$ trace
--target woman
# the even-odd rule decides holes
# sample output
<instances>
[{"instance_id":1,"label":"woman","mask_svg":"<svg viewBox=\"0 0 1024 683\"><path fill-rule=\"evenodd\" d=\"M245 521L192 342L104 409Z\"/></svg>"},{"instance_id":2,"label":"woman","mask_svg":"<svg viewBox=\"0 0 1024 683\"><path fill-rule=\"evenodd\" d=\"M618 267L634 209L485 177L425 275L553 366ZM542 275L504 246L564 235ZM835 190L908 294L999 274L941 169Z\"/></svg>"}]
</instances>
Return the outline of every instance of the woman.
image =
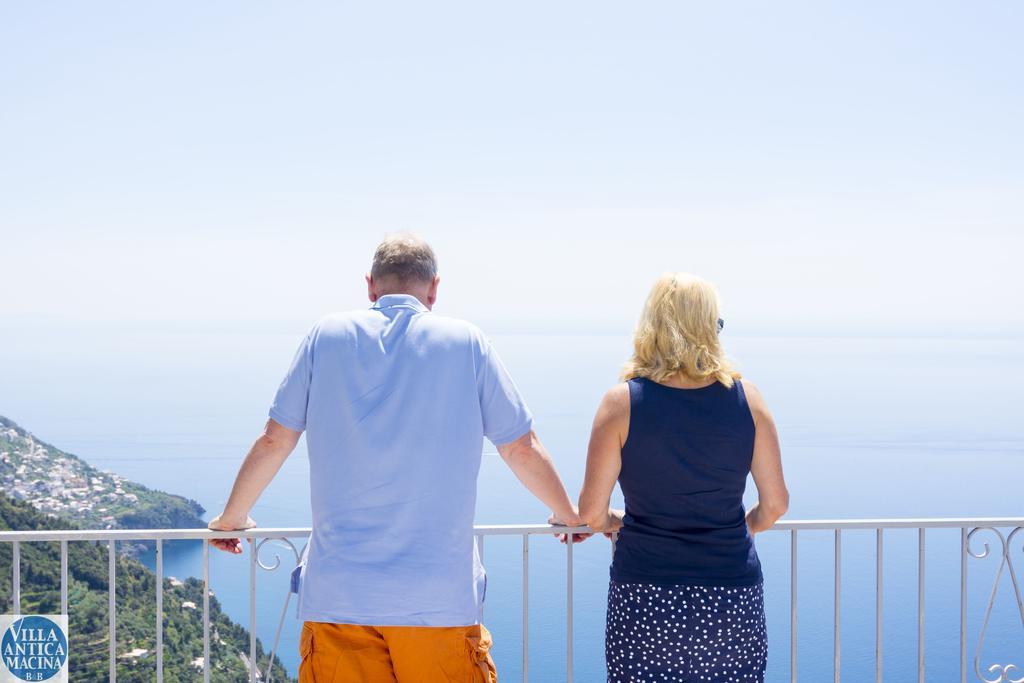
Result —
<instances>
[{"instance_id":1,"label":"woman","mask_svg":"<svg viewBox=\"0 0 1024 683\"><path fill-rule=\"evenodd\" d=\"M763 681L767 653L761 570L752 535L769 528L788 508L788 493L784 482L778 439L773 420L758 390L730 367L719 341L720 321L716 291L711 284L690 274L674 273L661 276L650 293L634 338L634 354L623 370L623 380L605 395L595 417L589 448L585 480L579 503L580 516L596 531L619 534L611 566L605 646L609 681ZM748 473L753 475L760 500L745 515L742 500ZM625 511L609 510L609 500L617 480L624 494Z\"/></svg>"}]
</instances>

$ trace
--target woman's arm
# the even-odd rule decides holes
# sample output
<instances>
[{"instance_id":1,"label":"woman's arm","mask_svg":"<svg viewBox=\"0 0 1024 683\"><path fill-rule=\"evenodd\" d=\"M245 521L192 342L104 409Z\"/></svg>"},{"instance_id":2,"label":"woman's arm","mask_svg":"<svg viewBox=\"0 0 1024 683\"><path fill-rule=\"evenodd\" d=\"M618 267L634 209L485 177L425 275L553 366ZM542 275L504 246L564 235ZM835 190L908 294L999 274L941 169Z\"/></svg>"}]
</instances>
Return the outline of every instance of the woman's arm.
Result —
<instances>
[{"instance_id":1,"label":"woman's arm","mask_svg":"<svg viewBox=\"0 0 1024 683\"><path fill-rule=\"evenodd\" d=\"M759 390L751 383L744 380L743 387L755 424L755 440L751 471L758 493L758 502L748 510L746 517L749 530L753 534L769 529L788 509L789 495L784 479L781 460L781 453L777 431L771 414Z\"/></svg>"},{"instance_id":2,"label":"woman's arm","mask_svg":"<svg viewBox=\"0 0 1024 683\"><path fill-rule=\"evenodd\" d=\"M630 405L628 384L622 383L609 390L602 400L595 416L589 444L585 478L578 505L580 518L594 530L600 532L616 532L622 523L622 512L609 509L610 498L621 468L621 449L628 434Z\"/></svg>"}]
</instances>

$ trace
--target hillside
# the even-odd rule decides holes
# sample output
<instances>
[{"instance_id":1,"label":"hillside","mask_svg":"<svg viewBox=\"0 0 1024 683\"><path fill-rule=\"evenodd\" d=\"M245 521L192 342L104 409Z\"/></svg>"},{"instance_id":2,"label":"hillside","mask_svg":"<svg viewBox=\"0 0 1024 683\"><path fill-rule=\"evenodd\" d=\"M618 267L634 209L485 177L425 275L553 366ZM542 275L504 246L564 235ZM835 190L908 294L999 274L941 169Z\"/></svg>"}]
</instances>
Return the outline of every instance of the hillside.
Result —
<instances>
[{"instance_id":1,"label":"hillside","mask_svg":"<svg viewBox=\"0 0 1024 683\"><path fill-rule=\"evenodd\" d=\"M7 418L0 416L0 485L6 494L29 503L40 512L73 520L85 528L97 529L182 528L201 528L206 526L201 517L205 510L194 500L148 488L112 473L99 470L76 456L64 452L40 440Z\"/></svg>"},{"instance_id":2,"label":"hillside","mask_svg":"<svg viewBox=\"0 0 1024 683\"><path fill-rule=\"evenodd\" d=\"M108 670L108 551L105 544L69 542L69 605L71 681L90 683L107 679ZM155 575L138 561L121 554L116 570L118 682L149 683L155 678ZM202 628L202 582L191 577L183 582L164 581L164 645L165 681L199 680L203 651ZM60 550L57 542L21 544L22 613L57 613L60 609ZM217 598L210 595L211 679L220 683L235 683L248 679L249 631L230 620L221 610ZM69 521L42 514L29 505L0 493L0 529L66 529L78 526ZM11 548L9 542L0 544L0 576L11 577ZM0 604L11 606L10 578L0 581ZM289 681L279 661L275 660L273 681ZM260 642L257 646L258 661L265 667L266 655Z\"/></svg>"}]
</instances>

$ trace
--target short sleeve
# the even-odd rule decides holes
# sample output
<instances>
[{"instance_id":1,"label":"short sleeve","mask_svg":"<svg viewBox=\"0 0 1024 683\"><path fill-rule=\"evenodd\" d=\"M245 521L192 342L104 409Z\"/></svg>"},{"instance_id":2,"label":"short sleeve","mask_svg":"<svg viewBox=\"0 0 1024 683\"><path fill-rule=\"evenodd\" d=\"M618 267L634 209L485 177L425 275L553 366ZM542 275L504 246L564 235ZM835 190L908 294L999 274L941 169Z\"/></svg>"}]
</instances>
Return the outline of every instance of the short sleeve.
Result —
<instances>
[{"instance_id":1,"label":"short sleeve","mask_svg":"<svg viewBox=\"0 0 1024 683\"><path fill-rule=\"evenodd\" d=\"M303 341L295 355L290 368L279 387L269 412L269 417L283 426L296 431L304 431L306 424L306 417L309 393L312 375L312 347L313 333L311 332Z\"/></svg>"},{"instance_id":2,"label":"short sleeve","mask_svg":"<svg viewBox=\"0 0 1024 683\"><path fill-rule=\"evenodd\" d=\"M514 441L530 431L533 419L532 415L498 355L489 342L484 341L483 355L477 379L484 434L494 445L502 445Z\"/></svg>"}]
</instances>

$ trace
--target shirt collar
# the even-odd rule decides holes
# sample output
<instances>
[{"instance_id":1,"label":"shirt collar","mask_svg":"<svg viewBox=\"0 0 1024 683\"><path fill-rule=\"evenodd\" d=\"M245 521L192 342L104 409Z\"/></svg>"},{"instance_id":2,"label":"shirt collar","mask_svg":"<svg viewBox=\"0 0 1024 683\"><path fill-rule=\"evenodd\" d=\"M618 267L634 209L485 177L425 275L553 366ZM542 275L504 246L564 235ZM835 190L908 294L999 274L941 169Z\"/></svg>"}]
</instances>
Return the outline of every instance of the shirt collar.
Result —
<instances>
[{"instance_id":1,"label":"shirt collar","mask_svg":"<svg viewBox=\"0 0 1024 683\"><path fill-rule=\"evenodd\" d=\"M429 309L414 296L406 294L390 294L379 297L372 307L374 309L384 309L398 307L404 307L413 309L419 312L427 312Z\"/></svg>"}]
</instances>

